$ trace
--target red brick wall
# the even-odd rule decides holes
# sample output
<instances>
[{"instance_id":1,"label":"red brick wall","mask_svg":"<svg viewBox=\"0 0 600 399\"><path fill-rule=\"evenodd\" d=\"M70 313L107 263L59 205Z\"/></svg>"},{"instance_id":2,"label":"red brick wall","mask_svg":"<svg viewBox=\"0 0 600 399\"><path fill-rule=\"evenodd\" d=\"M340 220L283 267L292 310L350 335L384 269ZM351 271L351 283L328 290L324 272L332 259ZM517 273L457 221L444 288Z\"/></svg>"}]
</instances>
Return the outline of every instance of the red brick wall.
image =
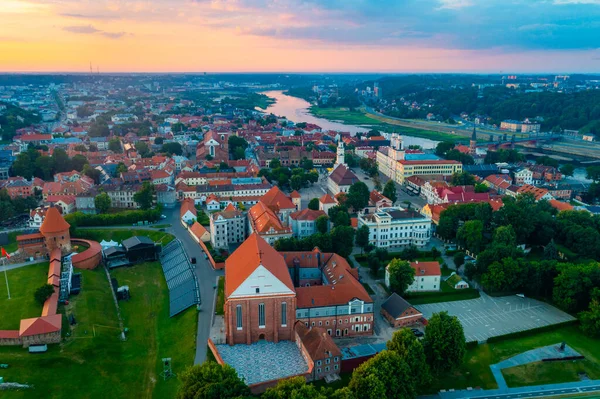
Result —
<instances>
[{"instance_id":1,"label":"red brick wall","mask_svg":"<svg viewBox=\"0 0 600 399\"><path fill-rule=\"evenodd\" d=\"M419 321L423 316L419 313L413 308L409 308L399 317L406 317L399 320L394 319L392 316L383 309L381 309L381 313L388 321L393 327L403 327L413 325L419 322ZM410 313L411 309L414 313L412 316Z\"/></svg>"},{"instance_id":2,"label":"red brick wall","mask_svg":"<svg viewBox=\"0 0 600 399\"><path fill-rule=\"evenodd\" d=\"M374 318L372 313L366 313L368 314L356 315L338 315L337 318L333 316L329 316L314 318L302 318L297 320L308 324L309 327L314 326L321 327L327 330L331 330L331 335L336 338L336 329L340 330L340 336L358 336L373 335L373 322ZM354 331L354 325L366 325L370 326L367 331ZM360 321L355 321L357 317Z\"/></svg>"},{"instance_id":3,"label":"red brick wall","mask_svg":"<svg viewBox=\"0 0 600 399\"><path fill-rule=\"evenodd\" d=\"M70 235L68 230L64 230L66 231L50 234L44 234L47 251L49 253L55 248L60 248L63 253L71 251Z\"/></svg>"},{"instance_id":4,"label":"red brick wall","mask_svg":"<svg viewBox=\"0 0 600 399\"><path fill-rule=\"evenodd\" d=\"M294 335L293 326L295 321L296 299L292 294L288 296L266 297L260 297L248 299L230 299L226 301L225 308L225 319L227 343L231 345L240 343L245 344L250 344L256 342L260 339L264 339L271 342L277 342L281 340L293 340ZM258 321L258 308L260 303L265 303L265 328L259 328ZM237 329L236 311L237 305L241 305L243 314L242 318L243 322L241 331ZM281 302L287 302L287 316L286 327L282 326L281 315Z\"/></svg>"}]
</instances>

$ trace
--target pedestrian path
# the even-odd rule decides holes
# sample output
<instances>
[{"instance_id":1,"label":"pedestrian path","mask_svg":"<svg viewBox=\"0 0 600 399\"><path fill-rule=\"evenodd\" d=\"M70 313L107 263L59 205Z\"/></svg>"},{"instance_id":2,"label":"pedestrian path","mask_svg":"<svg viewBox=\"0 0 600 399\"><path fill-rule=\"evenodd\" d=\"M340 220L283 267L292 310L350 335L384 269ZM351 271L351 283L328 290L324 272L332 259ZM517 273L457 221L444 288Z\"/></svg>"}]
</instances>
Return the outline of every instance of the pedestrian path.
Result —
<instances>
[{"instance_id":1,"label":"pedestrian path","mask_svg":"<svg viewBox=\"0 0 600 399\"><path fill-rule=\"evenodd\" d=\"M24 267L31 265L47 262L47 260L43 259L38 259L40 260L35 260L33 261L20 263L12 264L8 264L4 266L0 266L0 272L7 271Z\"/></svg>"}]
</instances>

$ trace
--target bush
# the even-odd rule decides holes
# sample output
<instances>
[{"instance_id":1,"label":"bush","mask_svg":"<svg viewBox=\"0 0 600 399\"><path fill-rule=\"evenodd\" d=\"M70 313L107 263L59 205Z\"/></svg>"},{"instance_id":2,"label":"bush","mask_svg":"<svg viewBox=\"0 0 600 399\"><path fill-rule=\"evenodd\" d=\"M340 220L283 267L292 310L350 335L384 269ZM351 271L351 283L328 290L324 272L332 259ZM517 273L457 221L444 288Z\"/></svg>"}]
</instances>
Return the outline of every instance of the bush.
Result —
<instances>
[{"instance_id":1,"label":"bush","mask_svg":"<svg viewBox=\"0 0 600 399\"><path fill-rule=\"evenodd\" d=\"M142 221L155 222L161 219L160 218L162 209L158 206L156 209L146 210L136 210L126 211L110 214L99 214L95 215L91 214L85 214L81 212L76 212L65 216L65 220L74 228L79 227L105 226L114 225L133 224Z\"/></svg>"},{"instance_id":2,"label":"bush","mask_svg":"<svg viewBox=\"0 0 600 399\"><path fill-rule=\"evenodd\" d=\"M44 284L44 285L40 287L35 291L34 296L35 300L42 305L43 305L48 298L54 293L54 289L53 285L49 284Z\"/></svg>"}]
</instances>

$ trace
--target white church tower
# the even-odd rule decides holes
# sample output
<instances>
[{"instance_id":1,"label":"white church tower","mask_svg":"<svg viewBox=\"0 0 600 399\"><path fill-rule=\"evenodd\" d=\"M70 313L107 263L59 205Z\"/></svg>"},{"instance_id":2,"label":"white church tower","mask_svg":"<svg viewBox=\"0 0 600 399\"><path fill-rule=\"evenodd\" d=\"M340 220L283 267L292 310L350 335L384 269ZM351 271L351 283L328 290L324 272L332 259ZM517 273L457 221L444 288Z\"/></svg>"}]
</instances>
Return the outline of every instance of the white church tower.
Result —
<instances>
[{"instance_id":1,"label":"white church tower","mask_svg":"<svg viewBox=\"0 0 600 399\"><path fill-rule=\"evenodd\" d=\"M403 148L402 137L396 133L392 133L390 141L390 147L388 153L388 157L394 161L403 160L405 159L405 152Z\"/></svg>"},{"instance_id":2,"label":"white church tower","mask_svg":"<svg viewBox=\"0 0 600 399\"><path fill-rule=\"evenodd\" d=\"M335 170L340 164L344 164L345 166L345 150L344 143L341 138L338 140L337 155L335 164L333 168Z\"/></svg>"}]
</instances>

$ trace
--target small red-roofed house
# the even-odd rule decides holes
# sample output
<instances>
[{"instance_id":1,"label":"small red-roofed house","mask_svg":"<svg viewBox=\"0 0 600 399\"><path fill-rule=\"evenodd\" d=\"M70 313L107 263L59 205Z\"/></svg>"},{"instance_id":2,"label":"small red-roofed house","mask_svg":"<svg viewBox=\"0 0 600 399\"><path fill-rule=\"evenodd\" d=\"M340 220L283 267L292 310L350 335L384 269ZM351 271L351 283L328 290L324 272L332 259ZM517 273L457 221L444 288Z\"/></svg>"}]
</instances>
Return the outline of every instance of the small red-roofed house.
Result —
<instances>
[{"instance_id":1,"label":"small red-roofed house","mask_svg":"<svg viewBox=\"0 0 600 399\"><path fill-rule=\"evenodd\" d=\"M414 261L409 264L415 272L415 278L413 283L407 288L406 292L420 292L439 291L441 282L441 271L439 262L435 261L425 262ZM389 270L386 266L385 281L386 285L389 286Z\"/></svg>"},{"instance_id":2,"label":"small red-roofed house","mask_svg":"<svg viewBox=\"0 0 600 399\"><path fill-rule=\"evenodd\" d=\"M180 213L181 221L186 224L190 224L197 219L197 214L197 209L196 211L194 200L190 198L187 198L182 201L180 209Z\"/></svg>"}]
</instances>

